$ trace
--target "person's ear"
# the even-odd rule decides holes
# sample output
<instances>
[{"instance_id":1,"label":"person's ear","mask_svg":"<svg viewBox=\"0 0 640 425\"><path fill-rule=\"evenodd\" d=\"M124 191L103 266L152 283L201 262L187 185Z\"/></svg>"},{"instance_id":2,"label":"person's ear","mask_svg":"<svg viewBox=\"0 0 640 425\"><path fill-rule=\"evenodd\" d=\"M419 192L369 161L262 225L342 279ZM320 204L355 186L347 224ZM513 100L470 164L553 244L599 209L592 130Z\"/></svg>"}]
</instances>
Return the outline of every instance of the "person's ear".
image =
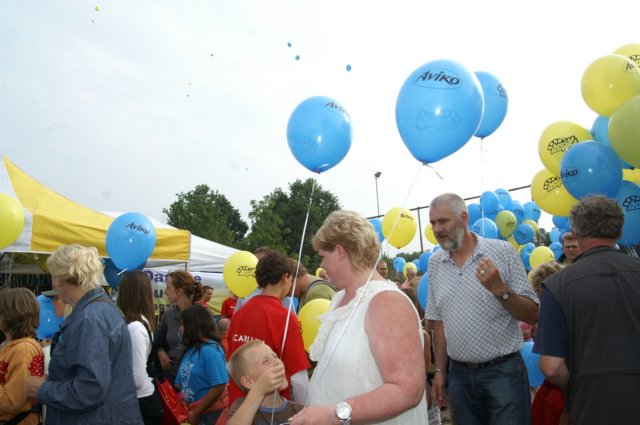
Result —
<instances>
[{"instance_id":1,"label":"person's ear","mask_svg":"<svg viewBox=\"0 0 640 425\"><path fill-rule=\"evenodd\" d=\"M254 382L250 377L245 375L240 377L240 382L241 386L245 388L250 389L253 387L254 383Z\"/></svg>"},{"instance_id":2,"label":"person's ear","mask_svg":"<svg viewBox=\"0 0 640 425\"><path fill-rule=\"evenodd\" d=\"M468 222L469 218L468 213L467 211L462 211L461 215L460 217L463 222L466 226L468 226Z\"/></svg>"}]
</instances>

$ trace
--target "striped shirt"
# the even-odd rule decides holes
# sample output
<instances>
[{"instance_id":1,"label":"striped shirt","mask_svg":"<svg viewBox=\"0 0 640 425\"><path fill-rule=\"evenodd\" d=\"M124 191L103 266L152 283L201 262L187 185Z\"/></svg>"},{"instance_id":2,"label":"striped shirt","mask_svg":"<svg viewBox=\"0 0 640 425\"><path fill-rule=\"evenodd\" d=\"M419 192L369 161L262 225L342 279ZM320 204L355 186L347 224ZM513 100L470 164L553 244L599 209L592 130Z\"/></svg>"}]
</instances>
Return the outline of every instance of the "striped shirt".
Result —
<instances>
[{"instance_id":1,"label":"striped shirt","mask_svg":"<svg viewBox=\"0 0 640 425\"><path fill-rule=\"evenodd\" d=\"M508 242L491 239L485 239L473 234L477 241L476 247L461 269L453 261L449 251L440 250L432 255L429 262L428 273L429 284L426 317L430 320L443 321L448 355L454 360L465 362L485 362L500 356L512 353L520 349L524 343L518 321L503 307L498 299L480 283L475 274L478 267L478 262L484 255L494 263L510 291L529 298L539 304L538 298L527 279L527 275L522 262L515 250Z\"/></svg>"}]
</instances>

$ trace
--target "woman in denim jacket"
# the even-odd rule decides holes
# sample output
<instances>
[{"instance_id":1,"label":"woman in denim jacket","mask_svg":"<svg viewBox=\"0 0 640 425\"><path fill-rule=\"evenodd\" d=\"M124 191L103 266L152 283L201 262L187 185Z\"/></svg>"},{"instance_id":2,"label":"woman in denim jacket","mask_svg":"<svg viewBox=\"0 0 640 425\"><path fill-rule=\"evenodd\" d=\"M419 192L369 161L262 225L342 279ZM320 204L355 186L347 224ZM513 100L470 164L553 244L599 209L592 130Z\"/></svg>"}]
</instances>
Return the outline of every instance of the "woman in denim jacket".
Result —
<instances>
[{"instance_id":1,"label":"woman in denim jacket","mask_svg":"<svg viewBox=\"0 0 640 425\"><path fill-rule=\"evenodd\" d=\"M59 341L51 355L48 378L30 377L27 382L27 394L48 407L46 423L71 425L82 424L125 424L142 425L133 378L131 344L128 329L122 315L100 287L105 283L102 264L96 248L89 248L74 244L59 248L47 261L47 267L52 276L54 288L63 302L72 306L74 311L61 324Z\"/></svg>"}]
</instances>

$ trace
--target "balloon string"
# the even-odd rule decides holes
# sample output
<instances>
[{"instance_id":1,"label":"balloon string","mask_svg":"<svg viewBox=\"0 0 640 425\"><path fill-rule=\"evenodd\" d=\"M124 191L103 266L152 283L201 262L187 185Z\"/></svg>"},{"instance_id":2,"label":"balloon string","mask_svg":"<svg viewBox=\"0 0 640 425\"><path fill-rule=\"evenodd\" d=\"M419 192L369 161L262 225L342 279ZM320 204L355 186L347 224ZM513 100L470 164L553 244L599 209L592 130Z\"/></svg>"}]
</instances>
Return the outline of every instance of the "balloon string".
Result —
<instances>
[{"instance_id":1,"label":"balloon string","mask_svg":"<svg viewBox=\"0 0 640 425\"><path fill-rule=\"evenodd\" d=\"M442 180L444 180L444 179L441 175L432 164L426 163L423 164L430 168L431 168L436 175L436 176Z\"/></svg>"},{"instance_id":2,"label":"balloon string","mask_svg":"<svg viewBox=\"0 0 640 425\"><path fill-rule=\"evenodd\" d=\"M341 331L339 336L334 345L332 350L329 354L328 360L324 363L324 367L319 371L317 367L313 374L318 376L317 378L314 376L315 379L320 379L328 368L341 341L359 305L367 290L373 275L377 270L376 266L382 257L382 243L376 260L374 263L366 282L353 307L349 314L344 326ZM421 164L411 185L405 198L402 208L406 207L409 198L417 182L423 164ZM400 217L400 214L398 214L387 240L392 236ZM309 399L306 400L305 406L309 406Z\"/></svg>"},{"instance_id":3,"label":"balloon string","mask_svg":"<svg viewBox=\"0 0 640 425\"><path fill-rule=\"evenodd\" d=\"M483 143L484 137L480 137L480 184L481 194L484 193L484 183L483 150ZM481 228L482 236L486 235L485 234L485 211L482 205L482 196L480 197L481 215Z\"/></svg>"}]
</instances>

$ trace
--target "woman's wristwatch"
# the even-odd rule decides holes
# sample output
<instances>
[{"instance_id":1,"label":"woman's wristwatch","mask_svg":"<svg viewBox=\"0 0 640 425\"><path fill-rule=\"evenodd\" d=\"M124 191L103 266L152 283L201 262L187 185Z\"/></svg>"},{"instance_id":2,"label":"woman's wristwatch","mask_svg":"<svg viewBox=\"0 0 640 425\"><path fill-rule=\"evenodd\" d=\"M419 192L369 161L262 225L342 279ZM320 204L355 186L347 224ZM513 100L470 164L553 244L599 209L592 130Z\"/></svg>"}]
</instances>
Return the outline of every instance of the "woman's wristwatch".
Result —
<instances>
[{"instance_id":1,"label":"woman's wristwatch","mask_svg":"<svg viewBox=\"0 0 640 425\"><path fill-rule=\"evenodd\" d=\"M336 415L342 425L349 425L352 413L352 408L347 402L343 401L337 403L336 408Z\"/></svg>"}]
</instances>

